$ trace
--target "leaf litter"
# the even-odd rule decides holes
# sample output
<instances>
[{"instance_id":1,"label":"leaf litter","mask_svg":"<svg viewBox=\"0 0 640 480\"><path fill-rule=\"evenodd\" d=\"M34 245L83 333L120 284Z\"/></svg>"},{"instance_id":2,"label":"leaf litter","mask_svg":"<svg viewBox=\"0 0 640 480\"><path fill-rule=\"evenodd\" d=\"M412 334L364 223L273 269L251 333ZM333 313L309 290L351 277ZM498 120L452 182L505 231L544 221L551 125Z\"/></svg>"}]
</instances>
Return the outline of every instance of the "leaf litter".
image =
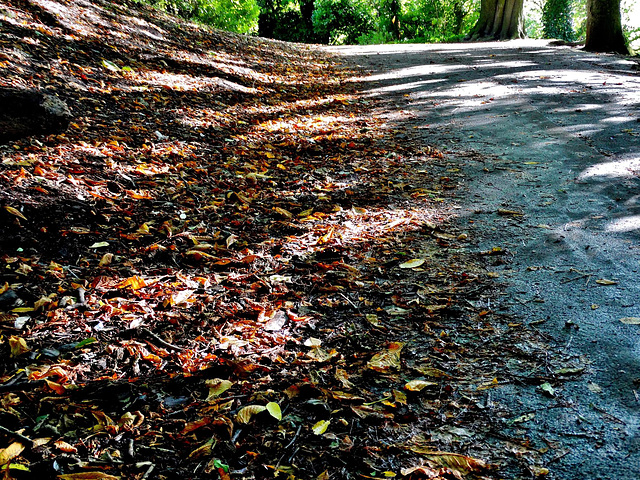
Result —
<instances>
[{"instance_id":1,"label":"leaf litter","mask_svg":"<svg viewBox=\"0 0 640 480\"><path fill-rule=\"evenodd\" d=\"M0 281L1 417L0 464L8 476L18 478L291 478L499 478L501 469L542 472L538 452L526 439L506 437L500 430L518 418L490 399L490 391L513 382L538 383L548 393L569 375L583 371L582 365L549 372L549 349L525 324L516 327L487 306L499 287L487 276L487 264L503 251L498 247L476 256L466 249L467 236L450 225L457 175L437 148L408 141L406 131L376 116L376 102L360 98L351 79L357 68L308 47L237 36L190 25L131 2L13 1L0 7L1 86L48 89L70 104L75 118L65 134L27 138L0 146L2 277ZM517 373L507 365L517 358Z\"/></svg>"}]
</instances>

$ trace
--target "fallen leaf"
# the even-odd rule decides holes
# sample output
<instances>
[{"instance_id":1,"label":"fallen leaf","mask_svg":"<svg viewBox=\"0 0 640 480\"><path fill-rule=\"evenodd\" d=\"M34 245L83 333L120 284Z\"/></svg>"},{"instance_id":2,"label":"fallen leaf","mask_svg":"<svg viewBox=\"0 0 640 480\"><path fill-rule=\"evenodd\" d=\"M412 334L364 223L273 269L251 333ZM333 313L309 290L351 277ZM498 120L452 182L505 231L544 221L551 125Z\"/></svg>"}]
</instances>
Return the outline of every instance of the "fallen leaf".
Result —
<instances>
[{"instance_id":1,"label":"fallen leaf","mask_svg":"<svg viewBox=\"0 0 640 480\"><path fill-rule=\"evenodd\" d=\"M269 402L266 406L266 410L268 411L270 415L279 421L282 420L282 414L281 409L278 403L274 402Z\"/></svg>"},{"instance_id":2,"label":"fallen leaf","mask_svg":"<svg viewBox=\"0 0 640 480\"><path fill-rule=\"evenodd\" d=\"M325 433L330 423L330 420L319 420L312 428L312 432L316 435L321 435Z\"/></svg>"},{"instance_id":3,"label":"fallen leaf","mask_svg":"<svg viewBox=\"0 0 640 480\"><path fill-rule=\"evenodd\" d=\"M617 285L618 283L617 281L606 279L600 279L596 280L596 283L602 285Z\"/></svg>"},{"instance_id":4,"label":"fallen leaf","mask_svg":"<svg viewBox=\"0 0 640 480\"><path fill-rule=\"evenodd\" d=\"M26 353L30 351L30 348L28 347L24 338L11 335L9 338L10 352L11 357L17 357Z\"/></svg>"},{"instance_id":5,"label":"fallen leaf","mask_svg":"<svg viewBox=\"0 0 640 480\"><path fill-rule=\"evenodd\" d=\"M25 220L27 220L27 218L18 210L17 209L10 206L4 206L5 210L11 214Z\"/></svg>"},{"instance_id":6,"label":"fallen leaf","mask_svg":"<svg viewBox=\"0 0 640 480\"><path fill-rule=\"evenodd\" d=\"M0 451L0 466L6 465L8 463L13 459L19 456L25 448L23 444L19 442L13 442L12 444Z\"/></svg>"},{"instance_id":7,"label":"fallen leaf","mask_svg":"<svg viewBox=\"0 0 640 480\"><path fill-rule=\"evenodd\" d=\"M373 370L380 372L385 373L392 369L398 369L401 367L400 360L400 353L405 344L401 342L392 342L387 349L374 355L367 364L367 367Z\"/></svg>"},{"instance_id":8,"label":"fallen leaf","mask_svg":"<svg viewBox=\"0 0 640 480\"><path fill-rule=\"evenodd\" d=\"M405 384L404 388L409 391L420 391L429 386L437 386L438 384L439 383L426 381L424 380L417 379L415 380L409 381L409 382Z\"/></svg>"},{"instance_id":9,"label":"fallen leaf","mask_svg":"<svg viewBox=\"0 0 640 480\"><path fill-rule=\"evenodd\" d=\"M460 472L464 475L467 475L473 472L479 472L489 469L489 465L484 461L460 454L445 452L435 452L424 454L427 459L437 464Z\"/></svg>"},{"instance_id":10,"label":"fallen leaf","mask_svg":"<svg viewBox=\"0 0 640 480\"><path fill-rule=\"evenodd\" d=\"M551 397L555 396L555 390L549 382L545 382L538 387L541 391Z\"/></svg>"},{"instance_id":11,"label":"fallen leaf","mask_svg":"<svg viewBox=\"0 0 640 480\"><path fill-rule=\"evenodd\" d=\"M114 476L98 471L93 472L83 472L79 473L67 474L58 475L57 478L61 480L119 480L122 478L118 476Z\"/></svg>"},{"instance_id":12,"label":"fallen leaf","mask_svg":"<svg viewBox=\"0 0 640 480\"><path fill-rule=\"evenodd\" d=\"M595 383L591 382L590 381L587 385L587 388L593 393L602 393L603 391L601 387Z\"/></svg>"},{"instance_id":13,"label":"fallen leaf","mask_svg":"<svg viewBox=\"0 0 640 480\"><path fill-rule=\"evenodd\" d=\"M405 269L409 269L416 268L424 264L426 260L421 258L417 259L413 259L403 263L399 265L399 268Z\"/></svg>"},{"instance_id":14,"label":"fallen leaf","mask_svg":"<svg viewBox=\"0 0 640 480\"><path fill-rule=\"evenodd\" d=\"M244 407L237 412L236 419L239 423L248 424L252 416L256 414L260 413L266 410L266 406L256 405L251 405Z\"/></svg>"},{"instance_id":15,"label":"fallen leaf","mask_svg":"<svg viewBox=\"0 0 640 480\"><path fill-rule=\"evenodd\" d=\"M631 325L640 325L640 317L624 317L620 319L620 322Z\"/></svg>"},{"instance_id":16,"label":"fallen leaf","mask_svg":"<svg viewBox=\"0 0 640 480\"><path fill-rule=\"evenodd\" d=\"M205 384L209 389L208 395L206 399L207 403L212 401L230 388L233 384L231 381L218 378L206 380Z\"/></svg>"},{"instance_id":17,"label":"fallen leaf","mask_svg":"<svg viewBox=\"0 0 640 480\"><path fill-rule=\"evenodd\" d=\"M535 418L535 413L531 412L526 414L525 414L515 418L508 422L509 426L510 425L518 423L523 423L531 420Z\"/></svg>"}]
</instances>

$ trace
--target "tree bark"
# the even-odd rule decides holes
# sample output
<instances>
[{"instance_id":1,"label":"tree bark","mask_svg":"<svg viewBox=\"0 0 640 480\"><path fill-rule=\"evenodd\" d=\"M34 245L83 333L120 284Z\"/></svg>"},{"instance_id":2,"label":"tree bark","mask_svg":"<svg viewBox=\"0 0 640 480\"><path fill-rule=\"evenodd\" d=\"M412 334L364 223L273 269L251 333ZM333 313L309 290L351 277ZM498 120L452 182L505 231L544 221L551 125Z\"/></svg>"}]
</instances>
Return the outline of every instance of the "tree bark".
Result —
<instances>
[{"instance_id":1,"label":"tree bark","mask_svg":"<svg viewBox=\"0 0 640 480\"><path fill-rule=\"evenodd\" d=\"M72 116L66 104L56 97L32 90L22 90L10 88L0 88L0 138L0 142L8 141L39 134L52 134L64 132L68 127Z\"/></svg>"},{"instance_id":2,"label":"tree bark","mask_svg":"<svg viewBox=\"0 0 640 480\"><path fill-rule=\"evenodd\" d=\"M524 38L524 29L523 0L481 0L481 7L479 19L471 31L467 38L474 40L479 40L483 39L492 40L502 40Z\"/></svg>"},{"instance_id":3,"label":"tree bark","mask_svg":"<svg viewBox=\"0 0 640 480\"><path fill-rule=\"evenodd\" d=\"M622 32L620 8L620 0L587 0L587 17L585 49L589 51L600 52L614 52L618 53L629 54L629 50Z\"/></svg>"}]
</instances>

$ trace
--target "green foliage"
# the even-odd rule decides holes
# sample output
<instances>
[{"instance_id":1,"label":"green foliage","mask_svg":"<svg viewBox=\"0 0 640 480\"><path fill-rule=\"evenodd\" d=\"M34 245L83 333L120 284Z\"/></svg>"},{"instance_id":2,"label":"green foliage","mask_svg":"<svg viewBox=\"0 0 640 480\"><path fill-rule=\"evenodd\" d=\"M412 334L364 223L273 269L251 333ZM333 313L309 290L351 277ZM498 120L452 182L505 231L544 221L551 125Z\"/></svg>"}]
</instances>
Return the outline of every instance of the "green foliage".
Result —
<instances>
[{"instance_id":1,"label":"green foliage","mask_svg":"<svg viewBox=\"0 0 640 480\"><path fill-rule=\"evenodd\" d=\"M260 8L259 27L258 34L261 36L287 41L300 42L312 42L316 41L316 36L314 32L311 17L314 7L314 0L302 0L299 2L296 0L258 0L258 4Z\"/></svg>"},{"instance_id":2,"label":"green foliage","mask_svg":"<svg viewBox=\"0 0 640 480\"><path fill-rule=\"evenodd\" d=\"M238 33L257 33L258 19L260 8L255 0L140 0L146 3L186 19L210 25L214 27Z\"/></svg>"},{"instance_id":3,"label":"green foliage","mask_svg":"<svg viewBox=\"0 0 640 480\"><path fill-rule=\"evenodd\" d=\"M429 42L436 42L449 41L462 38L466 34L476 21L479 1L475 0L404 0L402 6L402 12L400 22L401 35L405 40L419 40Z\"/></svg>"},{"instance_id":4,"label":"green foliage","mask_svg":"<svg viewBox=\"0 0 640 480\"><path fill-rule=\"evenodd\" d=\"M621 9L623 32L631 49L637 52L640 50L640 0L622 0L621 5Z\"/></svg>"},{"instance_id":5,"label":"green foliage","mask_svg":"<svg viewBox=\"0 0 640 480\"><path fill-rule=\"evenodd\" d=\"M524 3L524 24L526 35L529 38L538 39L543 38L542 10L544 6L544 0L534 0Z\"/></svg>"},{"instance_id":6,"label":"green foliage","mask_svg":"<svg viewBox=\"0 0 640 480\"><path fill-rule=\"evenodd\" d=\"M373 32L376 26L376 12L371 4L364 0L316 0L312 18L314 31L321 42L332 44L354 44L360 36Z\"/></svg>"},{"instance_id":7,"label":"green foliage","mask_svg":"<svg viewBox=\"0 0 640 480\"><path fill-rule=\"evenodd\" d=\"M572 23L572 0L547 0L543 7L542 12L543 34L544 38L552 38L570 41L574 40L575 36Z\"/></svg>"}]
</instances>

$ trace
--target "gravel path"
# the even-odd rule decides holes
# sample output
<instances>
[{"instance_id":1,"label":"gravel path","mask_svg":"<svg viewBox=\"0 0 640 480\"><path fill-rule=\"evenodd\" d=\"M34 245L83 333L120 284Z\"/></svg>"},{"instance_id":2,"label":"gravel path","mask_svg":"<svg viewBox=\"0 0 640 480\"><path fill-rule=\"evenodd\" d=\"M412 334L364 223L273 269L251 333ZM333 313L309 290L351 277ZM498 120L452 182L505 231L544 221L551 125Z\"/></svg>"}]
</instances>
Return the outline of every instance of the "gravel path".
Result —
<instances>
[{"instance_id":1,"label":"gravel path","mask_svg":"<svg viewBox=\"0 0 640 480\"><path fill-rule=\"evenodd\" d=\"M583 372L572 382L558 384L551 394L535 386L510 386L495 390L490 401L504 403L527 419L514 423L507 434L530 438L533 446L546 449L547 479L637 479L640 464L640 290L640 65L632 59L613 55L597 55L543 41L522 40L509 42L431 45L395 45L360 47L336 47L329 49L370 70L371 76L360 78L363 94L383 98L389 120L409 127L427 143L446 151L459 165L463 193L458 198L458 220L470 233L469 249L480 251L500 246L509 258L492 266L493 273L505 286L503 297L487 306L538 328L553 346L564 351L567 370Z\"/></svg>"}]
</instances>

